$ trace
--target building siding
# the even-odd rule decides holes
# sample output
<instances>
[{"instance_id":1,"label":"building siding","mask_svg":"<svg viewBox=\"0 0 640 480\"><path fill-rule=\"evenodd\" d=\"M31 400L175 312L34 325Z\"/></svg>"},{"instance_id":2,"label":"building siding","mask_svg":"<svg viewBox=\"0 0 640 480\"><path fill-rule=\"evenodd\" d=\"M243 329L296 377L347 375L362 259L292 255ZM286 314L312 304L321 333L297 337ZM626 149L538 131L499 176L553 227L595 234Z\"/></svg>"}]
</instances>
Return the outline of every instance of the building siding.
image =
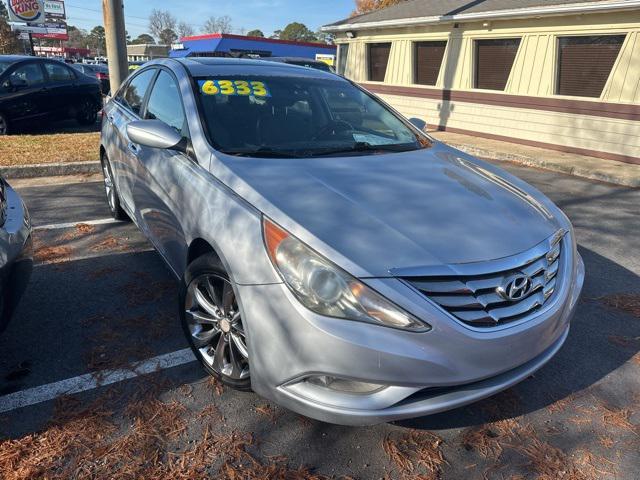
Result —
<instances>
[{"instance_id":1,"label":"building siding","mask_svg":"<svg viewBox=\"0 0 640 480\"><path fill-rule=\"evenodd\" d=\"M637 15L619 13L491 22L488 28L479 23L460 24L458 28L448 25L357 32L357 38L351 39L346 71L346 76L375 90L379 85L401 87L391 94L385 92L380 95L405 115L424 119L433 127L495 135L516 140L554 145L559 149L588 150L608 158L614 157L640 164L640 108L636 109L640 102L640 11ZM558 38L562 36L622 34L627 36L599 99L555 95ZM480 39L521 37L521 42L504 92L473 89L474 57L474 41ZM448 40L436 87L413 85L413 42L425 40ZM505 103L509 103L507 96L521 96L528 101L533 98L577 100L593 110L588 114L559 111L544 106L521 108L500 104L500 100L474 103L472 99L453 101L447 99L447 91L504 94ZM366 44L371 42L392 42L385 82L367 82ZM414 91L422 88L433 92L434 88L442 91L442 99L421 98ZM630 105L630 112L611 116L612 104ZM414 92L401 95L402 86ZM340 37L337 42L348 41Z\"/></svg>"}]
</instances>

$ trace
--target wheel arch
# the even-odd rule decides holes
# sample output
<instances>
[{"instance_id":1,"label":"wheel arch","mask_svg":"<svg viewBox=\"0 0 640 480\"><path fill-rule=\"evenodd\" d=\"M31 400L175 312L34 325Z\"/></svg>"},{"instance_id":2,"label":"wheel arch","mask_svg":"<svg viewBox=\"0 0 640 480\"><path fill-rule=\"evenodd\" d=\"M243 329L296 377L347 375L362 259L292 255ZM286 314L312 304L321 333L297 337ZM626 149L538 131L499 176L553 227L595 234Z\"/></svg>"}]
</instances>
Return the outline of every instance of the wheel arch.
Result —
<instances>
[{"instance_id":1,"label":"wheel arch","mask_svg":"<svg viewBox=\"0 0 640 480\"><path fill-rule=\"evenodd\" d=\"M217 251L210 242L201 237L196 237L198 238L193 239L188 248L187 251L186 265L188 265L196 259L203 255L208 254L212 254L216 256L221 262L225 267L226 270L227 268L226 262L223 262L221 257Z\"/></svg>"}]
</instances>

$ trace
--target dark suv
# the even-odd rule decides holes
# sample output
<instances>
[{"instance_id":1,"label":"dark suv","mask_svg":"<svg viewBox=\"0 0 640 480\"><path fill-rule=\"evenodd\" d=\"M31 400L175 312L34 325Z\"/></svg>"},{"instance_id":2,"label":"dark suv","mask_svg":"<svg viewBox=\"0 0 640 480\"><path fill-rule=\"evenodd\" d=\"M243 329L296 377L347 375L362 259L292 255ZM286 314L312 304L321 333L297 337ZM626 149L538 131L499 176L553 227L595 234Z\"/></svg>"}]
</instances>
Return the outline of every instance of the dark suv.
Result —
<instances>
[{"instance_id":1,"label":"dark suv","mask_svg":"<svg viewBox=\"0 0 640 480\"><path fill-rule=\"evenodd\" d=\"M74 118L83 125L90 125L97 121L97 113L102 107L101 87L99 81L71 68L64 63L56 60L23 56L8 56L0 55L0 136L21 123L42 120L59 120Z\"/></svg>"}]
</instances>

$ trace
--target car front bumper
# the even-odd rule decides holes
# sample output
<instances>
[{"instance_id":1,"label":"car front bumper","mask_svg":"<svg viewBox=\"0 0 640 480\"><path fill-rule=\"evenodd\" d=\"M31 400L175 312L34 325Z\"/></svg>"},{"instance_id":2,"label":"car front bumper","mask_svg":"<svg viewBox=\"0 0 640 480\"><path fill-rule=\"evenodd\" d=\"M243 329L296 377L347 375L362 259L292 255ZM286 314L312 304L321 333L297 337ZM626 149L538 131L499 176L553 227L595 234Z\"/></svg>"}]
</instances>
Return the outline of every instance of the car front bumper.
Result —
<instances>
[{"instance_id":1,"label":"car front bumper","mask_svg":"<svg viewBox=\"0 0 640 480\"><path fill-rule=\"evenodd\" d=\"M0 293L2 306L0 310L0 332L5 328L26 287L31 274L33 262L33 252L31 234L31 223L28 211L18 194L11 188L7 186L6 191L6 221L0 228Z\"/></svg>"},{"instance_id":2,"label":"car front bumper","mask_svg":"<svg viewBox=\"0 0 640 480\"><path fill-rule=\"evenodd\" d=\"M499 329L480 330L467 327L445 314L422 296L397 279L366 279L369 285L433 327L431 331L424 333L409 332L357 322L323 317L303 308L284 284L254 285L237 285L241 311L248 334L253 389L257 393L301 414L327 422L348 425L367 425L437 413L471 403L499 392L525 379L551 359L564 344L584 280L584 264L576 252L564 266L563 281L555 299L525 322ZM316 375L328 376L386 386L380 390L369 393L346 393L319 386L305 380Z\"/></svg>"}]
</instances>

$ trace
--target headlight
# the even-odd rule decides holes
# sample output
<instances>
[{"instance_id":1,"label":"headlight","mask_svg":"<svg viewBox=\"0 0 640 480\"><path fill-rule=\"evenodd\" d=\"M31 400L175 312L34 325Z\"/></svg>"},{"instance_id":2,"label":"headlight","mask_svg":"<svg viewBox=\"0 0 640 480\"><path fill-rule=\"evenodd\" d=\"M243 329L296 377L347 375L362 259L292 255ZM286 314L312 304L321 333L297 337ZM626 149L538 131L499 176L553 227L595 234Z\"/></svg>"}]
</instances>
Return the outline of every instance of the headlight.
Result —
<instances>
[{"instance_id":1,"label":"headlight","mask_svg":"<svg viewBox=\"0 0 640 480\"><path fill-rule=\"evenodd\" d=\"M427 331L432 328L396 306L358 280L315 252L300 241L269 220L264 217L263 222L265 244L271 261L284 280L286 284L301 303L314 312L322 315L351 320L361 321L413 331Z\"/></svg>"}]
</instances>

